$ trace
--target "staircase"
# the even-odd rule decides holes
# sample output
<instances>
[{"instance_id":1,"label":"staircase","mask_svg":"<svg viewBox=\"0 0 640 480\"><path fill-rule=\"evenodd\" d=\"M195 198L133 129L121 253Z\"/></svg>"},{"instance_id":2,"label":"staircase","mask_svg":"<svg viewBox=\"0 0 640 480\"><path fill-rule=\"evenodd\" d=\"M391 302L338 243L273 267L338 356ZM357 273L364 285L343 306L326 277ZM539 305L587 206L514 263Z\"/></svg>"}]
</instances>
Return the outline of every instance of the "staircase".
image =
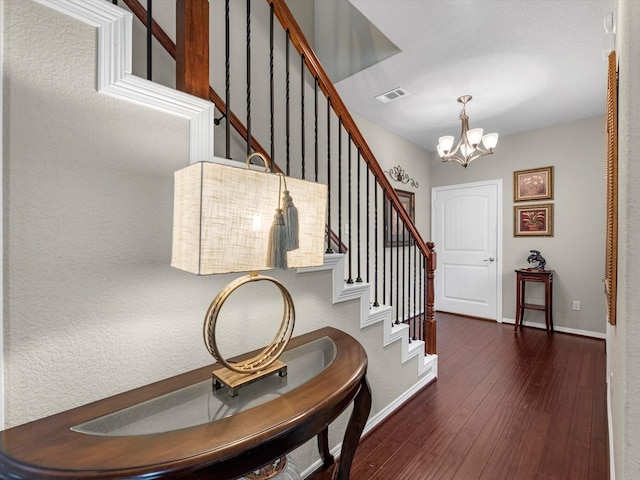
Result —
<instances>
[{"instance_id":1,"label":"staircase","mask_svg":"<svg viewBox=\"0 0 640 480\"><path fill-rule=\"evenodd\" d=\"M246 86L232 91L231 84L233 58L226 57L223 68L213 69L227 74L215 76L211 82L224 92L224 97L209 85L208 68L197 66L199 62L191 62L192 68L204 70L205 79L194 80L196 73L187 76L192 80L182 87L194 93L206 91L206 96L216 107L219 116L214 122L218 130L224 129L223 147L217 151L226 158L216 157L215 161L233 164L232 158L241 159L248 153L257 151L270 158L286 158L284 162L275 160L278 170L300 178L327 182L330 189L329 212L325 266L299 269L300 273L324 270L332 271L334 304L354 299L360 301L360 328L379 323L383 325L383 347L399 340L402 345L401 362L416 356L422 385L437 377L437 357L435 353L435 321L433 317L433 273L435 269L435 253L432 245L424 242L383 172L285 3L281 0L268 0L270 39L269 58L270 90L284 89L284 100L275 98L271 92L270 107L262 104L264 109L270 108L270 131L262 129L262 138L270 138L270 149L264 148L256 137L258 129L253 121L258 101L251 82L252 58L256 56L255 45L251 43L251 31L256 28L256 6L238 0L224 2L224 10L217 9L218 17L224 17L224 25L219 32L211 32L212 44L235 45L246 41L246 65L232 79L246 79ZM424 300L418 308L411 306L411 286L406 287L399 268L410 268L411 258L407 261L405 253L413 248L396 248L395 263L393 254L377 239L385 234L377 224L379 216L398 217L398 230L408 235L403 244L415 247L414 260L424 265L418 285ZM374 177L375 199L375 226L370 206L371 200L367 197L367 244L371 241L368 234L375 238L375 247L360 248L360 234L364 220L352 218L352 187L358 190L358 215L365 210L360 204L362 190L369 187L369 181L363 182L358 164L358 180L353 180L351 155L355 147L359 159ZM172 57L176 58L177 47L159 24L148 17L148 13L138 0L121 0L147 29L147 41L153 35ZM286 131L274 139L274 131L277 127L273 103L285 102L284 122ZM357 228L358 240L357 252L353 253L351 227L348 236L343 236L343 211L348 209L348 224ZM376 272L363 281L360 262L372 263L371 255L375 255ZM302 140L295 138L290 124L302 122ZM328 160L326 175L319 173L318 158L326 156ZM241 106L237 110L246 110L244 123L230 107L230 103ZM291 104L299 101L302 112L294 120ZM349 179L345 181L343 158L348 156ZM309 112L304 109L313 110L314 118L306 128L304 124ZM317 105L323 93L326 100L326 113ZM276 70L283 74L284 85L277 85ZM184 38L190 34L178 25L178 37ZM305 147L306 137L316 137L312 147ZM243 29L232 18L247 19ZM355 281L352 263L358 262L357 277ZM274 57L284 54L284 62L274 62ZM378 272L379 257L383 257L383 271ZM349 187L348 200L343 192L343 183ZM237 150L237 143L246 145L246 151ZM349 146L342 145L343 135L348 137ZM205 36L201 31L192 35L198 39ZM305 158L312 155L314 159L305 166ZM300 157L303 161L298 165L291 159ZM302 84L294 94L293 89L298 83ZM338 141L337 151L330 143ZM147 56L147 71L152 60ZM199 152L203 148L195 147L192 151ZM408 277L419 275L414 270ZM331 197L338 203L331 206ZM283 29L277 32L278 22ZM199 25L183 26L192 29ZM394 277L390 282L384 277ZM325 123L326 129L319 134Z\"/></svg>"},{"instance_id":2,"label":"staircase","mask_svg":"<svg viewBox=\"0 0 640 480\"><path fill-rule=\"evenodd\" d=\"M262 151L272 157L286 160L277 162L286 174L328 183L332 192L325 264L320 267L300 269L297 273L303 276L324 271L332 276L332 303L357 302L359 314L359 327L365 332L373 330L380 333L379 348L383 350L392 345L399 345L400 365L414 358L417 365L415 384L389 402L376 406L366 428L370 430L414 393L437 377L437 357L435 353L435 321L433 317L433 273L435 269L435 254L431 245L424 242L359 132L355 123L327 78L283 2L266 1L270 15L268 24L281 19L290 26L280 34L286 39L285 50L294 47L303 51L296 61L288 60L286 65L299 64L304 85L297 94L311 90L316 95L306 96L306 115L312 118L304 129L304 138L325 134L324 139L293 144L292 135L265 142L270 144L268 153L255 138L262 133L261 139L271 137L271 131L260 132L255 122L257 100L254 92L250 101L239 102L243 109L252 104L253 127L244 124L217 95L210 89L210 96L214 97L217 113L210 102L131 75L131 18L121 10L101 0L35 0L41 4L96 27L98 34L98 91L103 94L189 119L189 158L193 161L214 158L213 128L224 128L232 141L223 147L232 151L242 139L250 150ZM384 247L385 233L381 225L384 214L397 219L397 231L402 233L403 248ZM262 123L286 125L297 122L290 113L282 122L268 120ZM227 157L244 158L245 152L231 151ZM214 127L214 118L222 114L221 127ZM295 163L291 158L307 158L307 163ZM229 133L236 123L245 127ZM231 162L235 160L216 157L216 161ZM371 360L379 353L368 349ZM391 376L397 366L387 365ZM135 0L126 0L136 11ZM274 56L288 55L280 49ZM351 225L346 234L342 225ZM282 88L291 93L291 85Z\"/></svg>"}]
</instances>

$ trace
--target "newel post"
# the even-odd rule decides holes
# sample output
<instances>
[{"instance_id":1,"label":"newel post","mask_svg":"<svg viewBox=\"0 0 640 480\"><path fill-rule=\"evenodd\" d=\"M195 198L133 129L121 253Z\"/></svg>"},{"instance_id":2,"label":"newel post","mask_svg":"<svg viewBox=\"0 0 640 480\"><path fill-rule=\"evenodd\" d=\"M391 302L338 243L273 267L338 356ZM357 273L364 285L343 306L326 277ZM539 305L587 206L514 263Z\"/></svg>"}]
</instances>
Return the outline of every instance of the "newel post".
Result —
<instances>
[{"instance_id":1,"label":"newel post","mask_svg":"<svg viewBox=\"0 0 640 480\"><path fill-rule=\"evenodd\" d=\"M428 241L427 245L430 252L427 263L427 279L426 302L425 334L427 341L425 346L427 354L436 354L437 350L437 339L436 337L437 331L434 306L435 302L435 293L434 289L435 275L435 271L437 267L437 255L434 249L434 243Z\"/></svg>"},{"instance_id":2,"label":"newel post","mask_svg":"<svg viewBox=\"0 0 640 480\"><path fill-rule=\"evenodd\" d=\"M177 0L176 7L176 89L208 100L209 92L209 0Z\"/></svg>"}]
</instances>

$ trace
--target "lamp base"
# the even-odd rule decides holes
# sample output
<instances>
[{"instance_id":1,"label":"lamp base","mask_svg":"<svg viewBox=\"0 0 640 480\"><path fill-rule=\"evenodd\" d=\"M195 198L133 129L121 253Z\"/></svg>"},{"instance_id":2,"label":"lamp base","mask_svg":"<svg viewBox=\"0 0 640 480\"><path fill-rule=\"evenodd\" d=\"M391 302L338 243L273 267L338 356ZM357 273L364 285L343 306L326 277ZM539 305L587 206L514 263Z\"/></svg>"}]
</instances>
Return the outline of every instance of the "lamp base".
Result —
<instances>
[{"instance_id":1,"label":"lamp base","mask_svg":"<svg viewBox=\"0 0 640 480\"><path fill-rule=\"evenodd\" d=\"M237 396L239 388L276 373L281 377L287 376L287 365L279 360L277 360L264 369L257 372L247 373L239 373L228 369L222 366L212 372L214 389L217 390L226 386L228 389L229 396L233 397Z\"/></svg>"}]
</instances>

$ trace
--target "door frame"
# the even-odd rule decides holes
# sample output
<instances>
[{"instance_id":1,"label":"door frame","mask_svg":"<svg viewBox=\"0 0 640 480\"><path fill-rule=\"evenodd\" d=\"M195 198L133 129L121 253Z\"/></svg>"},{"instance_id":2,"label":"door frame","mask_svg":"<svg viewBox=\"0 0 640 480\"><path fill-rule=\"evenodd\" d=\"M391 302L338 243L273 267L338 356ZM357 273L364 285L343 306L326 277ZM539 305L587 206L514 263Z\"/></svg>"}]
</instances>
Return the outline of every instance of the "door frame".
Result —
<instances>
[{"instance_id":1,"label":"door frame","mask_svg":"<svg viewBox=\"0 0 640 480\"><path fill-rule=\"evenodd\" d=\"M502 311L503 287L502 288L503 266L502 258L503 254L503 216L504 218L503 204L502 179L494 179L485 181L473 182L461 184L432 187L431 192L431 203L432 207L431 224L431 238L436 238L436 202L438 193L449 190L478 187L483 186L496 186L496 230L496 243L496 320L499 324L503 322ZM437 253L438 245L435 244L435 249Z\"/></svg>"}]
</instances>

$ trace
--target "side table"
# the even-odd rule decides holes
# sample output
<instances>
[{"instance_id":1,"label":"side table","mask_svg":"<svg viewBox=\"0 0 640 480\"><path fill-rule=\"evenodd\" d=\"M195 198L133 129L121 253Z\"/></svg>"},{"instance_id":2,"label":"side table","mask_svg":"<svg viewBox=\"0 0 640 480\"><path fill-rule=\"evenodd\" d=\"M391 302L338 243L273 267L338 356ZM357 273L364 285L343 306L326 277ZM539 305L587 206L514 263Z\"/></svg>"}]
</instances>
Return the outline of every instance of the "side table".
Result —
<instances>
[{"instance_id":1,"label":"side table","mask_svg":"<svg viewBox=\"0 0 640 480\"><path fill-rule=\"evenodd\" d=\"M352 461L370 411L371 393L366 379L367 357L364 348L351 336L334 328L327 327L292 339L281 357L288 365L288 375L284 377L273 376L244 387L235 398L212 388L211 365L0 432L0 480L117 480L149 479L234 480L283 456L316 436L322 465L311 475L333 475L334 480L348 480ZM351 405L353 406L344 435L340 459L336 462L329 449L328 426ZM241 361L256 355L258 350L235 358Z\"/></svg>"},{"instance_id":2,"label":"side table","mask_svg":"<svg viewBox=\"0 0 640 480\"><path fill-rule=\"evenodd\" d=\"M525 309L544 311L547 334L553 333L553 280L554 270L518 269L515 270L517 278L517 290L516 299L517 303L516 310L515 331L522 327L522 323ZM545 287L545 301L544 305L534 304L525 302L525 292L526 282L533 282L544 283Z\"/></svg>"}]
</instances>

